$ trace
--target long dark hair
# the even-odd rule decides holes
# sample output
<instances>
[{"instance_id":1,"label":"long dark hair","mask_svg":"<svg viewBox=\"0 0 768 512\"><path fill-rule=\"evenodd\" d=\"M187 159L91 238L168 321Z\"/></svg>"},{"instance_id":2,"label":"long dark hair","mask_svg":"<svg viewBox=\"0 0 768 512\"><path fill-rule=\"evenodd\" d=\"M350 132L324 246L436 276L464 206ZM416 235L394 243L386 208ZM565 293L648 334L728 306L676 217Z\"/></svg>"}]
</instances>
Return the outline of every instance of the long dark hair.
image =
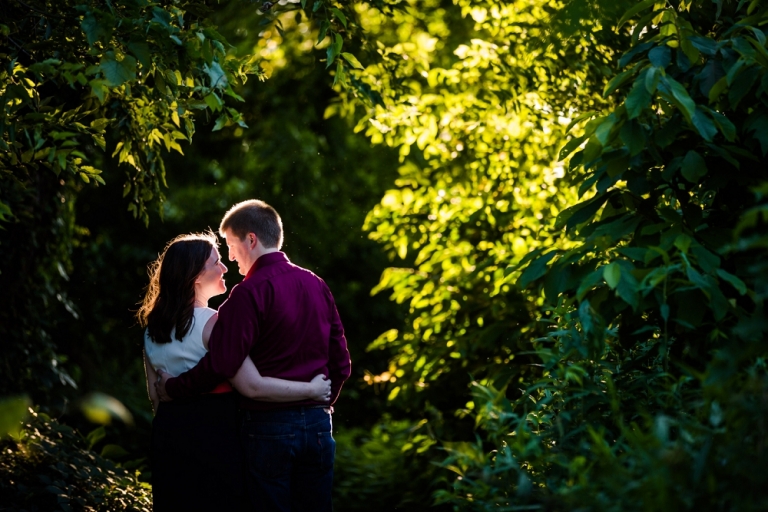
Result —
<instances>
[{"instance_id":1,"label":"long dark hair","mask_svg":"<svg viewBox=\"0 0 768 512\"><path fill-rule=\"evenodd\" d=\"M171 343L171 332L175 327L175 338L181 341L192 327L195 295L195 280L202 271L214 247L218 247L218 239L211 231L198 234L180 235L169 242L157 260L151 263L149 267L150 281L140 308L136 315L141 326L147 328L149 337L156 343Z\"/></svg>"}]
</instances>

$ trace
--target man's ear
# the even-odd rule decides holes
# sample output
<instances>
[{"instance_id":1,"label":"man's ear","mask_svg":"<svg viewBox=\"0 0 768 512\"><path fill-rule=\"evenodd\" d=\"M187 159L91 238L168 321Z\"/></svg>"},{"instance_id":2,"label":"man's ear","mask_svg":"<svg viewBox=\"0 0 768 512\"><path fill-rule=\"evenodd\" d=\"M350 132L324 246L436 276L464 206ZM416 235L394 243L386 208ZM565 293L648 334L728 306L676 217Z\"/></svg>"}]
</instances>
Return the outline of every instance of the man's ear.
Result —
<instances>
[{"instance_id":1,"label":"man's ear","mask_svg":"<svg viewBox=\"0 0 768 512\"><path fill-rule=\"evenodd\" d=\"M254 234L256 233L248 233L245 238L247 243L250 250L254 249L258 243L258 237Z\"/></svg>"}]
</instances>

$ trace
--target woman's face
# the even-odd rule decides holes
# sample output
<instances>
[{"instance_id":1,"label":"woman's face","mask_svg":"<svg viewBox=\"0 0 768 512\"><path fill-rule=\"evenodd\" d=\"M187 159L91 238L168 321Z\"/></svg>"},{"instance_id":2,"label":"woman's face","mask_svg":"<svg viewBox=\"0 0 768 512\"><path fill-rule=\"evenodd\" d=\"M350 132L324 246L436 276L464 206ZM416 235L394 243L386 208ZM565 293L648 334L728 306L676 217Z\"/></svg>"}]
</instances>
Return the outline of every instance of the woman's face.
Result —
<instances>
[{"instance_id":1,"label":"woman's face","mask_svg":"<svg viewBox=\"0 0 768 512\"><path fill-rule=\"evenodd\" d=\"M195 281L196 290L202 297L205 301L209 298L226 292L226 286L223 275L227 272L227 267L221 262L219 253L217 249L213 247L210 255L203 269Z\"/></svg>"}]
</instances>

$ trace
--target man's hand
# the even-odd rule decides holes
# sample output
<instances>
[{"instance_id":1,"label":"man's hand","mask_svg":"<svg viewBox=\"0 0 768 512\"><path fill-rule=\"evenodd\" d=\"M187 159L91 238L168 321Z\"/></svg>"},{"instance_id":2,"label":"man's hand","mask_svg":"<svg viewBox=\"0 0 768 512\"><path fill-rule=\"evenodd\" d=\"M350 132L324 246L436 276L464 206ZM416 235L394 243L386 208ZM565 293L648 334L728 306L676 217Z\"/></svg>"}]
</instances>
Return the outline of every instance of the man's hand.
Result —
<instances>
[{"instance_id":1,"label":"man's hand","mask_svg":"<svg viewBox=\"0 0 768 512\"><path fill-rule=\"evenodd\" d=\"M168 402L173 399L168 394L166 390L166 381L173 376L167 373L162 370L158 369L157 372L158 376L158 380L154 384L157 391L158 396L162 402Z\"/></svg>"}]
</instances>

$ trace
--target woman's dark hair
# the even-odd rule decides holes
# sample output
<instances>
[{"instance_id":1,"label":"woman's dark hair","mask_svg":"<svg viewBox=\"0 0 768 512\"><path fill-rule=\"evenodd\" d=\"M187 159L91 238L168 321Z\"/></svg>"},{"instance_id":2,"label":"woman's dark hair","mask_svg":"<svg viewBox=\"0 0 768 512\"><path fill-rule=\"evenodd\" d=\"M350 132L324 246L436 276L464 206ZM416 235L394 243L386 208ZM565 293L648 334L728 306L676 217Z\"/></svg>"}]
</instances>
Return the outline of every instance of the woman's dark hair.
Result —
<instances>
[{"instance_id":1,"label":"woman's dark hair","mask_svg":"<svg viewBox=\"0 0 768 512\"><path fill-rule=\"evenodd\" d=\"M150 264L149 269L150 281L140 308L136 315L141 326L147 328L149 337L156 343L171 343L171 332L175 327L175 338L181 341L192 327L195 295L195 280L204 268L213 248L218 246L218 240L213 232L181 235L170 241L157 260Z\"/></svg>"}]
</instances>

